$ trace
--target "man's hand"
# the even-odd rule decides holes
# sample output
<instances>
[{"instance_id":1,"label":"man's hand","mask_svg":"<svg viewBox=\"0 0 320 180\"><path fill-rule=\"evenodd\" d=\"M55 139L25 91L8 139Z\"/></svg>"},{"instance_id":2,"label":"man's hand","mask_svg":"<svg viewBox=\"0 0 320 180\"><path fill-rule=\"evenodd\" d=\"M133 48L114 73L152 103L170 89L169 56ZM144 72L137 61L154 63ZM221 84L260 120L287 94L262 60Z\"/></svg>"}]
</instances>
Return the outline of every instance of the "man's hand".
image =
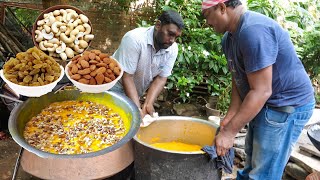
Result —
<instances>
[{"instance_id":1,"label":"man's hand","mask_svg":"<svg viewBox=\"0 0 320 180\"><path fill-rule=\"evenodd\" d=\"M231 147L233 147L234 140L235 136L228 132L221 129L221 130L215 138L215 144L218 157L219 156L224 156Z\"/></svg>"},{"instance_id":2,"label":"man's hand","mask_svg":"<svg viewBox=\"0 0 320 180\"><path fill-rule=\"evenodd\" d=\"M152 116L155 111L153 104L145 104L147 103L143 104L142 109L142 111L144 115L148 114Z\"/></svg>"},{"instance_id":3,"label":"man's hand","mask_svg":"<svg viewBox=\"0 0 320 180\"><path fill-rule=\"evenodd\" d=\"M226 118L222 119L220 122L220 126L223 127L227 125L230 121L232 119Z\"/></svg>"},{"instance_id":4,"label":"man's hand","mask_svg":"<svg viewBox=\"0 0 320 180\"><path fill-rule=\"evenodd\" d=\"M139 108L139 111L141 119L143 119L145 115L142 110L143 109Z\"/></svg>"}]
</instances>

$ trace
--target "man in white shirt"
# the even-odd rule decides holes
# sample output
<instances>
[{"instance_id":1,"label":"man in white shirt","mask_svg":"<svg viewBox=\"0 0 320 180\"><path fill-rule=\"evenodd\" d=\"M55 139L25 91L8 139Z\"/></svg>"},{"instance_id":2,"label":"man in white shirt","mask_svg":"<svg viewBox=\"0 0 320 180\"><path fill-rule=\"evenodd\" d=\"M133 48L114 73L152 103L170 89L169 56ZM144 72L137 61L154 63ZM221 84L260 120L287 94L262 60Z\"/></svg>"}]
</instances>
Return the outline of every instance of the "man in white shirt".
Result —
<instances>
[{"instance_id":1,"label":"man in white shirt","mask_svg":"<svg viewBox=\"0 0 320 180\"><path fill-rule=\"evenodd\" d=\"M113 55L114 58L118 60L124 69L124 73L122 79L110 90L125 93L139 107L142 118L147 114L153 115L154 109L153 104L165 85L167 80L167 77L171 75L171 72L178 53L178 47L175 39L180 36L184 25L183 21L179 13L173 10L169 10L163 12L159 17L154 26L146 28L136 28L126 33L123 38L119 47ZM143 105L141 105L139 99L147 90L146 99Z\"/></svg>"}]
</instances>

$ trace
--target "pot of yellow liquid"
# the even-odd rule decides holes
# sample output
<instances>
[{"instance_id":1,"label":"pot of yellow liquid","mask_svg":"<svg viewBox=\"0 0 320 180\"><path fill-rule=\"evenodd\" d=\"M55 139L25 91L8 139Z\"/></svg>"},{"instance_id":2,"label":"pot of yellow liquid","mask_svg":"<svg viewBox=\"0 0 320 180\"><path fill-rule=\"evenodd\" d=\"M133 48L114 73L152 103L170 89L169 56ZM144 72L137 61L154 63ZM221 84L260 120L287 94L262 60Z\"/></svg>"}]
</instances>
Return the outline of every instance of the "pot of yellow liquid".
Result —
<instances>
[{"instance_id":1,"label":"pot of yellow liquid","mask_svg":"<svg viewBox=\"0 0 320 180\"><path fill-rule=\"evenodd\" d=\"M221 171L216 168L215 162L209 162L208 156L200 149L206 145L212 145L218 126L205 120L195 118L178 116L163 116L145 128L140 128L134 139L135 159L134 163L135 169L135 179L139 180L150 179L162 179L171 180L205 179L216 180L221 179Z\"/></svg>"},{"instance_id":2,"label":"pot of yellow liquid","mask_svg":"<svg viewBox=\"0 0 320 180\"><path fill-rule=\"evenodd\" d=\"M13 138L19 145L25 149L21 158L21 165L24 171L37 177L44 179L97 179L109 177L120 172L130 165L134 159L133 148L131 140L138 130L141 121L138 109L130 99L123 95L113 92L95 93L82 93L76 90L66 90L56 93L49 93L38 98L31 98L15 107L11 113L9 120L9 130ZM120 116L123 121L122 130L123 136L115 141L115 143L108 146L100 146L103 148L98 148L98 146L92 146L91 151L86 153L85 151L79 151L78 144L70 145L71 151L67 151L60 148L58 152L50 152L51 148L36 148L36 145L32 144L33 141L24 137L28 125L30 125L29 130L32 134L35 126L39 127L39 123L45 123L46 121L41 122L41 118L45 118L47 113L56 113L59 109L41 111L57 103L61 103L70 107L73 100L82 102L82 106L93 112L84 112L89 115L94 113L95 108L89 107L90 106L96 107L99 104L111 109L117 113L116 118ZM93 145L101 142L100 137L105 138L100 136L89 137L83 138L88 140L90 138ZM44 113L39 120L30 124L30 120L42 113ZM96 125L89 122L85 122L88 126L87 130ZM63 139L59 145L66 143L67 139ZM65 123L72 124L72 117ZM65 137L65 134L57 132L60 137ZM101 129L109 125L101 123ZM67 112L67 117L74 114ZM96 109L105 111L104 107ZM79 131L85 133L79 126ZM61 113L56 115L64 115L66 112ZM56 122L50 120L50 123ZM105 135L111 132L105 132ZM47 143L46 147L51 145ZM83 103L89 102L93 104ZM79 153L71 153L74 151ZM39 136L46 134L42 133Z\"/></svg>"}]
</instances>

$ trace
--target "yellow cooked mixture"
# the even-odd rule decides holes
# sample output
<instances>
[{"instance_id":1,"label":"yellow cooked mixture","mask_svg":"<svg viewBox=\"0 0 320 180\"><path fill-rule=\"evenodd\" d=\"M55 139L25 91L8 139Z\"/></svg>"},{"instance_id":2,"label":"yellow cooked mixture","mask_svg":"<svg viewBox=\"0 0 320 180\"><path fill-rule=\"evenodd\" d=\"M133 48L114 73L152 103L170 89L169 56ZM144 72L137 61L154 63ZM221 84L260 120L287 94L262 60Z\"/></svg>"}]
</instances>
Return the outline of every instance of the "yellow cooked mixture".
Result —
<instances>
[{"instance_id":1,"label":"yellow cooked mixture","mask_svg":"<svg viewBox=\"0 0 320 180\"><path fill-rule=\"evenodd\" d=\"M41 111L41 113L31 119L26 125L24 132L24 137L29 144L41 150L52 153L59 154L80 154L92 152L100 150L112 145L119 141L124 136L126 132L123 120L118 113L115 112L106 106L89 101L66 101L62 102L57 102L53 103L49 106Z\"/></svg>"},{"instance_id":2,"label":"yellow cooked mixture","mask_svg":"<svg viewBox=\"0 0 320 180\"><path fill-rule=\"evenodd\" d=\"M154 143L150 145L152 146L161 149L173 151L181 151L185 152L196 151L201 151L201 146L193 144L188 144L180 142L174 141L171 142L158 143Z\"/></svg>"}]
</instances>

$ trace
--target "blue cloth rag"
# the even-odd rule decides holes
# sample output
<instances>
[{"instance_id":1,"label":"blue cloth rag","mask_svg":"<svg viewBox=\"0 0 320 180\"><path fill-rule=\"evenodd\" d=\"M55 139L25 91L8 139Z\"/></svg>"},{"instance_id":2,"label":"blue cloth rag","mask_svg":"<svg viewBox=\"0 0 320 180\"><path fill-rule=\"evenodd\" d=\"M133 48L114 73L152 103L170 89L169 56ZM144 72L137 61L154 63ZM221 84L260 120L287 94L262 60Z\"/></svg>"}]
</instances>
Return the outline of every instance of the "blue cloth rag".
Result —
<instances>
[{"instance_id":1,"label":"blue cloth rag","mask_svg":"<svg viewBox=\"0 0 320 180\"><path fill-rule=\"evenodd\" d=\"M201 149L205 152L210 156L210 161L215 161L216 167L216 168L221 169L222 169L227 173L232 174L233 165L233 161L235 156L234 152L234 148L230 148L228 152L223 156L218 156L216 152L216 147L214 146L205 146Z\"/></svg>"}]
</instances>

